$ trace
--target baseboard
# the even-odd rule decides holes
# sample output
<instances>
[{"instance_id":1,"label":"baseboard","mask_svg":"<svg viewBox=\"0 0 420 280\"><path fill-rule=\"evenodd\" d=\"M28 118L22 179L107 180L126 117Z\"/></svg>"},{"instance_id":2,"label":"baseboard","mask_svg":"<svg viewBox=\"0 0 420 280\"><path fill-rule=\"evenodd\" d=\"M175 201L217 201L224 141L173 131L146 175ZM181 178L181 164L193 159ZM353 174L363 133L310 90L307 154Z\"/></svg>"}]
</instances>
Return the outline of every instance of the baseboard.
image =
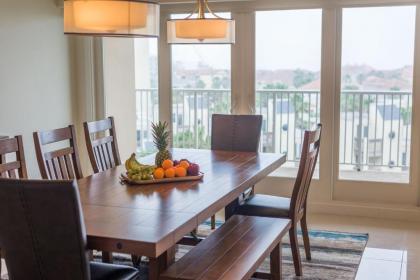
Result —
<instances>
[{"instance_id":1,"label":"baseboard","mask_svg":"<svg viewBox=\"0 0 420 280\"><path fill-rule=\"evenodd\" d=\"M415 221L420 222L420 207L397 205L388 205L369 203L342 202L340 201L333 201L329 202L311 202L308 209L310 213L321 214L327 214L362 217L375 218L388 219L406 221Z\"/></svg>"}]
</instances>

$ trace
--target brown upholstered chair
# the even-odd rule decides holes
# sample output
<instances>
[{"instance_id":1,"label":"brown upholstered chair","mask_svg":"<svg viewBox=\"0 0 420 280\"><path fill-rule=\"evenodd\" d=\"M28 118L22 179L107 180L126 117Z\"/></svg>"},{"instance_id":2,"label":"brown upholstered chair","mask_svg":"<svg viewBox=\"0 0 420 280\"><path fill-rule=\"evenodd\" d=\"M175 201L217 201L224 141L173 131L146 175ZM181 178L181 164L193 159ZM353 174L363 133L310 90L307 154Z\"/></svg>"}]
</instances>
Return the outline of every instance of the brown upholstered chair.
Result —
<instances>
[{"instance_id":1,"label":"brown upholstered chair","mask_svg":"<svg viewBox=\"0 0 420 280\"><path fill-rule=\"evenodd\" d=\"M103 120L92 122L85 122L84 125L85 138L90 161L95 174L114 167L120 165L121 163L119 152L114 121L114 117L110 117Z\"/></svg>"},{"instance_id":2,"label":"brown upholstered chair","mask_svg":"<svg viewBox=\"0 0 420 280\"><path fill-rule=\"evenodd\" d=\"M262 115L224 115L214 114L212 118L212 125L211 148L213 150L237 151L246 152L258 152L260 142L262 122Z\"/></svg>"},{"instance_id":3,"label":"brown upholstered chair","mask_svg":"<svg viewBox=\"0 0 420 280\"><path fill-rule=\"evenodd\" d=\"M120 266L98 263L88 261L87 240L78 191L76 183L71 181L40 181L30 180L0 179L0 245L5 251L6 262L10 279L21 280L54 280L58 279L65 280L90 280L125 280L138 279L139 274L136 269L126 266Z\"/></svg>"},{"instance_id":4,"label":"brown upholstered chair","mask_svg":"<svg viewBox=\"0 0 420 280\"><path fill-rule=\"evenodd\" d=\"M246 152L258 152L260 142L262 123L262 115L228 115L214 114L212 118L212 125L211 148L213 150L235 151ZM211 226L213 230L215 227L215 216L212 216L211 221Z\"/></svg>"},{"instance_id":5,"label":"brown upholstered chair","mask_svg":"<svg viewBox=\"0 0 420 280\"><path fill-rule=\"evenodd\" d=\"M297 228L299 221L301 226L306 256L307 260L311 260L311 255L309 237L306 218L307 208L307 198L311 181L317 162L320 147L322 127L320 123L315 131L306 131L305 133L301 158L298 172L291 198L280 197L256 194L250 197L234 209L235 214L254 216L274 217L283 218L290 218L292 221L292 227L289 232L291 246L296 275L302 277L302 267L300 258L297 234Z\"/></svg>"},{"instance_id":6,"label":"brown upholstered chair","mask_svg":"<svg viewBox=\"0 0 420 280\"><path fill-rule=\"evenodd\" d=\"M70 126L63 128L48 131L36 132L33 133L38 165L43 179L56 180L79 179L83 178L82 170L80 162L78 149L74 125L70 125ZM70 144L64 148L51 150L47 150L46 146L62 142L62 141L66 141Z\"/></svg>"},{"instance_id":7,"label":"brown upholstered chair","mask_svg":"<svg viewBox=\"0 0 420 280\"><path fill-rule=\"evenodd\" d=\"M22 136L17 136L13 138L8 138L0 139L0 178L15 178L28 179L27 172L23 145ZM7 161L7 156L11 156L14 158L10 161ZM2 252L0 249L0 261L2 257ZM1 274L1 262L0 264L0 276Z\"/></svg>"}]
</instances>

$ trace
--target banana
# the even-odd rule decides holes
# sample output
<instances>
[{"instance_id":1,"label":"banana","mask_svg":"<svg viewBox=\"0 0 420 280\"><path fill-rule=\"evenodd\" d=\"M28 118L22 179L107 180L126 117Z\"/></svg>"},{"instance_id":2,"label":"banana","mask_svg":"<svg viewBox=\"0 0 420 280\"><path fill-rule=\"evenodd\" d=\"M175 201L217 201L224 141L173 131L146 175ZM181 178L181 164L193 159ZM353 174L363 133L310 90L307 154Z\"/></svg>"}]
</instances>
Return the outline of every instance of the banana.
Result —
<instances>
[{"instance_id":1,"label":"banana","mask_svg":"<svg viewBox=\"0 0 420 280\"><path fill-rule=\"evenodd\" d=\"M154 171L157 167L149 165L144 165L138 162L136 158L136 155L133 153L130 157L125 163L125 166L127 170L127 175L131 180L138 181L145 180L149 180L153 178L152 175Z\"/></svg>"}]
</instances>

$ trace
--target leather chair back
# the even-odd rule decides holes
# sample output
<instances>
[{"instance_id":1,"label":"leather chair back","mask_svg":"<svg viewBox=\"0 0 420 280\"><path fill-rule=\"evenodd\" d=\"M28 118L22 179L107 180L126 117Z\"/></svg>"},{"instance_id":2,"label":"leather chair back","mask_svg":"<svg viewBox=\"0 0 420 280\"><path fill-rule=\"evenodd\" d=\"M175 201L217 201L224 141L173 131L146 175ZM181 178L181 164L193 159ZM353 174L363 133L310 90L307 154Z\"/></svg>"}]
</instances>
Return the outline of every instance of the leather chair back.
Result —
<instances>
[{"instance_id":1,"label":"leather chair back","mask_svg":"<svg viewBox=\"0 0 420 280\"><path fill-rule=\"evenodd\" d=\"M90 279L90 273L86 245L86 234L82 216L78 190L76 184L71 181L47 181L0 179L0 248L3 249L10 280L54 280L58 279L65 280L86 280Z\"/></svg>"},{"instance_id":2,"label":"leather chair back","mask_svg":"<svg viewBox=\"0 0 420 280\"><path fill-rule=\"evenodd\" d=\"M248 152L258 152L260 143L262 123L262 115L224 115L214 114L212 118L212 125L211 148L213 150L237 151Z\"/></svg>"}]
</instances>

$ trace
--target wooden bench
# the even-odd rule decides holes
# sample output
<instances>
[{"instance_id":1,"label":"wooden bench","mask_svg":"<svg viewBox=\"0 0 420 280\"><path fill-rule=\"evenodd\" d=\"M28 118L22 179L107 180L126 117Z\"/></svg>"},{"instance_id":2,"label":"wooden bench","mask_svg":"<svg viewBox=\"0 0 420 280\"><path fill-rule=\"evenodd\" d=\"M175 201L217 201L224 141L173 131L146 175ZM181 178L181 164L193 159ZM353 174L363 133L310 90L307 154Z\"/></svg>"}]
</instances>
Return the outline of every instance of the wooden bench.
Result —
<instances>
[{"instance_id":1,"label":"wooden bench","mask_svg":"<svg viewBox=\"0 0 420 280\"><path fill-rule=\"evenodd\" d=\"M253 277L278 280L281 279L281 242L284 235L288 233L291 223L289 219L284 219L246 216L233 216L221 227L191 250L183 257L159 276L161 280L175 280L209 279L228 280L249 279ZM256 273L256 271L263 261L270 255L270 273Z\"/></svg>"}]
</instances>

